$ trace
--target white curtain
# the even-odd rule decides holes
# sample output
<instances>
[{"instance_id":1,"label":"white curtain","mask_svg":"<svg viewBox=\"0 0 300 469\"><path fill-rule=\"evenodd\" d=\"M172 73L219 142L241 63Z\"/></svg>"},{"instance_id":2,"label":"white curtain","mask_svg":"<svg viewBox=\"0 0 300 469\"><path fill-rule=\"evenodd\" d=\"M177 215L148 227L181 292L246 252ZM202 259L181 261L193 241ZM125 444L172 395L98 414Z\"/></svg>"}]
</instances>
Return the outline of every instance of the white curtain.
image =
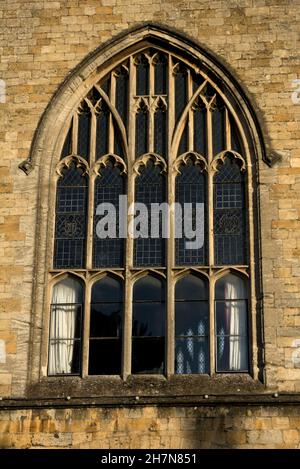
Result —
<instances>
[{"instance_id":1,"label":"white curtain","mask_svg":"<svg viewBox=\"0 0 300 469\"><path fill-rule=\"evenodd\" d=\"M230 337L229 338L229 369L233 371L239 371L237 370L247 369L248 356L246 331L247 333L247 315L246 300L243 299L246 297L244 282L237 277L230 275L225 285L225 316ZM233 301L235 300L243 300L241 301Z\"/></svg>"},{"instance_id":2,"label":"white curtain","mask_svg":"<svg viewBox=\"0 0 300 469\"><path fill-rule=\"evenodd\" d=\"M48 374L58 374L71 373L72 369L72 365L74 346L75 329L77 309L76 303L81 302L81 286L75 279L67 278L55 285L53 290L50 329L49 367Z\"/></svg>"}]
</instances>

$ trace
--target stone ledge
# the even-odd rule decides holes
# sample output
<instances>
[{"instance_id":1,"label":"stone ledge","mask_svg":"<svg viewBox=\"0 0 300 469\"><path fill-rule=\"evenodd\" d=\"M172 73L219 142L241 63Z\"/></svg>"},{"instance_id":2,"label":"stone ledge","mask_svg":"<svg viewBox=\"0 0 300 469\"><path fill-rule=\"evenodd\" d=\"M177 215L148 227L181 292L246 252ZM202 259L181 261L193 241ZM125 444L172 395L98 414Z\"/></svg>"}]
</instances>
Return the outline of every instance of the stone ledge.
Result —
<instances>
[{"instance_id":1,"label":"stone ledge","mask_svg":"<svg viewBox=\"0 0 300 469\"><path fill-rule=\"evenodd\" d=\"M73 398L68 396L54 399L53 398L27 399L23 398L3 399L0 402L0 410L28 409L43 408L68 408L101 407L132 407L155 406L162 406L166 407L179 406L186 407L197 406L201 407L206 406L223 406L228 404L236 406L271 406L300 405L300 393L290 393L278 394L276 393L242 394L222 394L183 396L170 396L166 397L142 396L123 397L119 396L109 397L91 397Z\"/></svg>"}]
</instances>

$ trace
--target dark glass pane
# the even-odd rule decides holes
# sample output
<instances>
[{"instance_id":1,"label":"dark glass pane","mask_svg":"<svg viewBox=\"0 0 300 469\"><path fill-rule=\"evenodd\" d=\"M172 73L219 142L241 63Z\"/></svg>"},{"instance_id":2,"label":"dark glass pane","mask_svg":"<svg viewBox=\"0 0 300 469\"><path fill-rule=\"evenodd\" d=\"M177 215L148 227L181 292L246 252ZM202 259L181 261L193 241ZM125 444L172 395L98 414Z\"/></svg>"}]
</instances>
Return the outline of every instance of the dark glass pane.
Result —
<instances>
[{"instance_id":1,"label":"dark glass pane","mask_svg":"<svg viewBox=\"0 0 300 469\"><path fill-rule=\"evenodd\" d=\"M122 158L124 158L124 152L121 134L118 126L116 123L115 119L113 122L114 128L114 153Z\"/></svg>"},{"instance_id":2,"label":"dark glass pane","mask_svg":"<svg viewBox=\"0 0 300 469\"><path fill-rule=\"evenodd\" d=\"M206 147L207 149L207 139L206 116L206 109L202 108L197 108L194 112L194 150L204 156L206 156L207 152Z\"/></svg>"},{"instance_id":3,"label":"dark glass pane","mask_svg":"<svg viewBox=\"0 0 300 469\"><path fill-rule=\"evenodd\" d=\"M89 346L89 375L119 375L121 372L121 339L91 339Z\"/></svg>"},{"instance_id":4,"label":"dark glass pane","mask_svg":"<svg viewBox=\"0 0 300 469\"><path fill-rule=\"evenodd\" d=\"M134 301L147 301L145 300L154 301L164 301L165 294L165 290L164 285L161 280L160 280L155 277L147 275L135 282L134 287Z\"/></svg>"},{"instance_id":5,"label":"dark glass pane","mask_svg":"<svg viewBox=\"0 0 300 469\"><path fill-rule=\"evenodd\" d=\"M91 303L112 302L118 302L123 300L123 286L121 282L114 278L106 276L99 281L94 284L92 290L92 296Z\"/></svg>"},{"instance_id":6,"label":"dark glass pane","mask_svg":"<svg viewBox=\"0 0 300 469\"><path fill-rule=\"evenodd\" d=\"M64 339L81 339L82 317L82 304L66 304L60 303L62 304L51 304L51 318L50 323L51 339L55 339L59 340Z\"/></svg>"},{"instance_id":7,"label":"dark glass pane","mask_svg":"<svg viewBox=\"0 0 300 469\"><path fill-rule=\"evenodd\" d=\"M175 112L176 122L180 118L183 111L187 103L187 69L183 63L178 64L175 76Z\"/></svg>"},{"instance_id":8,"label":"dark glass pane","mask_svg":"<svg viewBox=\"0 0 300 469\"><path fill-rule=\"evenodd\" d=\"M97 304L91 304L91 309L90 337L121 337L121 327L122 307L122 303L101 303Z\"/></svg>"},{"instance_id":9,"label":"dark glass pane","mask_svg":"<svg viewBox=\"0 0 300 469\"><path fill-rule=\"evenodd\" d=\"M79 114L78 119L78 155L84 158L88 159L89 155L90 140L90 136L91 114L88 105L84 103Z\"/></svg>"},{"instance_id":10,"label":"dark glass pane","mask_svg":"<svg viewBox=\"0 0 300 469\"><path fill-rule=\"evenodd\" d=\"M167 136L167 117L166 112L164 108L158 108L155 113L154 118L154 152L164 157L166 156Z\"/></svg>"},{"instance_id":11,"label":"dark glass pane","mask_svg":"<svg viewBox=\"0 0 300 469\"><path fill-rule=\"evenodd\" d=\"M163 224L162 211L159 215L159 237L150 237L151 231L151 204L156 203L160 204L165 202L166 193L165 192L165 178L163 174L161 174L161 167L152 163L150 160L147 165L140 167L140 175L136 178L135 185L135 201L141 203L145 204L148 210L148 238L136 238L134 244L134 266L163 266L165 262L165 240L162 236L162 230Z\"/></svg>"},{"instance_id":12,"label":"dark glass pane","mask_svg":"<svg viewBox=\"0 0 300 469\"><path fill-rule=\"evenodd\" d=\"M176 178L176 202L181 205L182 213L181 227L182 231L182 236L175 239L176 253L176 264L179 265L205 264L206 260L206 246L207 242L206 229L206 199L205 176L200 170L199 166L195 166L190 160L187 165L182 165L180 168L180 173ZM201 228L204 230L204 243L202 247L195 249L186 249L186 242L192 241L185 236L184 213L185 204L192 204L192 216L190 229L195 230L197 221L199 227L200 220L196 218L196 203L200 203L204 204L204 227Z\"/></svg>"},{"instance_id":13,"label":"dark glass pane","mask_svg":"<svg viewBox=\"0 0 300 469\"><path fill-rule=\"evenodd\" d=\"M178 149L178 155L180 155L187 152L188 148L188 124L186 123L183 131Z\"/></svg>"},{"instance_id":14,"label":"dark glass pane","mask_svg":"<svg viewBox=\"0 0 300 469\"><path fill-rule=\"evenodd\" d=\"M121 67L118 71L116 79L116 108L120 115L123 121L125 128L127 128L128 101L128 73L125 68Z\"/></svg>"},{"instance_id":15,"label":"dark glass pane","mask_svg":"<svg viewBox=\"0 0 300 469\"><path fill-rule=\"evenodd\" d=\"M159 54L156 61L155 66L155 93L156 95L165 94L167 93L167 82L168 70L167 59L165 55Z\"/></svg>"},{"instance_id":16,"label":"dark glass pane","mask_svg":"<svg viewBox=\"0 0 300 469\"><path fill-rule=\"evenodd\" d=\"M87 193L87 181L86 177L82 176L82 171L77 169L73 163L70 168L64 170L63 176L58 180L57 187L56 219L55 228L54 267L55 268L80 268L84 266L85 262L86 219Z\"/></svg>"},{"instance_id":17,"label":"dark glass pane","mask_svg":"<svg viewBox=\"0 0 300 469\"><path fill-rule=\"evenodd\" d=\"M104 155L108 153L108 139L109 117L109 112L106 104L102 100L101 105L97 110L96 117L96 159L97 159Z\"/></svg>"},{"instance_id":18,"label":"dark glass pane","mask_svg":"<svg viewBox=\"0 0 300 469\"><path fill-rule=\"evenodd\" d=\"M65 140L61 155L61 159L71 154L72 152L72 122Z\"/></svg>"},{"instance_id":19,"label":"dark glass pane","mask_svg":"<svg viewBox=\"0 0 300 469\"><path fill-rule=\"evenodd\" d=\"M144 55L140 55L136 60L136 73L137 95L148 95L149 93L149 64L147 59Z\"/></svg>"},{"instance_id":20,"label":"dark glass pane","mask_svg":"<svg viewBox=\"0 0 300 469\"><path fill-rule=\"evenodd\" d=\"M141 337L147 337L151 336L154 337L165 336L165 304L153 302L149 303L145 302L144 303L134 303L133 310L133 331L131 335Z\"/></svg>"},{"instance_id":21,"label":"dark glass pane","mask_svg":"<svg viewBox=\"0 0 300 469\"><path fill-rule=\"evenodd\" d=\"M102 90L108 95L109 95L110 85L110 77L106 78L103 82L102 80L100 87L101 85Z\"/></svg>"},{"instance_id":22,"label":"dark glass pane","mask_svg":"<svg viewBox=\"0 0 300 469\"><path fill-rule=\"evenodd\" d=\"M134 286L133 297L133 329L132 334L133 338L132 349L132 373L163 373L164 369L164 357L165 353L164 348L165 322L164 283L155 277L147 276L137 281Z\"/></svg>"},{"instance_id":23,"label":"dark glass pane","mask_svg":"<svg viewBox=\"0 0 300 469\"><path fill-rule=\"evenodd\" d=\"M176 316L176 325L175 332L176 336L204 336L208 335L208 305L207 301L181 301L183 302L176 301L176 308L175 312Z\"/></svg>"},{"instance_id":24,"label":"dark glass pane","mask_svg":"<svg viewBox=\"0 0 300 469\"><path fill-rule=\"evenodd\" d=\"M165 354L165 339L161 337L161 338L144 337L142 338L134 338L132 344L132 373L135 374L164 374L165 360L164 358Z\"/></svg>"},{"instance_id":25,"label":"dark glass pane","mask_svg":"<svg viewBox=\"0 0 300 469\"><path fill-rule=\"evenodd\" d=\"M215 297L217 300L228 299L248 299L247 287L245 281L236 275L228 274L217 281L216 286L216 290Z\"/></svg>"},{"instance_id":26,"label":"dark glass pane","mask_svg":"<svg viewBox=\"0 0 300 469\"><path fill-rule=\"evenodd\" d=\"M230 158L226 158L224 165L220 166L215 178L214 191L214 224L215 246L215 265L230 264L245 264L246 260L246 229L244 176L237 163Z\"/></svg>"},{"instance_id":27,"label":"dark glass pane","mask_svg":"<svg viewBox=\"0 0 300 469\"><path fill-rule=\"evenodd\" d=\"M212 116L212 121L213 141L213 150L214 156L225 149L225 108L221 102L217 104L217 108L213 111Z\"/></svg>"},{"instance_id":28,"label":"dark glass pane","mask_svg":"<svg viewBox=\"0 0 300 469\"><path fill-rule=\"evenodd\" d=\"M56 371L49 372L49 375L70 374L79 374L81 367L81 340L50 340L49 347L49 356L55 356L55 354L58 358L60 354L67 354L69 358L69 366L67 371L66 371L58 365Z\"/></svg>"},{"instance_id":29,"label":"dark glass pane","mask_svg":"<svg viewBox=\"0 0 300 469\"><path fill-rule=\"evenodd\" d=\"M199 74L197 74L192 71L191 70L192 75L193 87L193 93L195 93L199 87L204 81L204 77L198 73Z\"/></svg>"},{"instance_id":30,"label":"dark glass pane","mask_svg":"<svg viewBox=\"0 0 300 469\"><path fill-rule=\"evenodd\" d=\"M249 366L248 355L248 342L246 337L230 336L218 336L216 345L217 349L217 371L221 372L232 371L248 371Z\"/></svg>"},{"instance_id":31,"label":"dark glass pane","mask_svg":"<svg viewBox=\"0 0 300 469\"><path fill-rule=\"evenodd\" d=\"M231 145L232 149L240 154L244 153L243 152L243 146L241 136L236 124L233 118L231 117L230 116L231 132Z\"/></svg>"},{"instance_id":32,"label":"dark glass pane","mask_svg":"<svg viewBox=\"0 0 300 469\"><path fill-rule=\"evenodd\" d=\"M175 290L176 300L204 300L208 299L208 287L207 282L199 278L194 275L189 274L177 281Z\"/></svg>"},{"instance_id":33,"label":"dark glass pane","mask_svg":"<svg viewBox=\"0 0 300 469\"><path fill-rule=\"evenodd\" d=\"M95 182L94 217L94 230L93 253L93 266L97 268L102 267L122 267L124 259L124 248L125 244L123 238L119 236L119 196L124 194L124 181L123 177L120 173L120 169L116 167L110 162L106 167L101 167L101 176L97 178ZM116 219L115 233L112 232L107 234L108 237L103 238L99 237L99 228L105 223L106 211L104 215L96 215L97 206L102 203L111 203L115 209ZM101 230L100 236L104 236L109 226L105 225ZM104 217L104 223L100 223ZM99 225L97 230L98 222Z\"/></svg>"},{"instance_id":34,"label":"dark glass pane","mask_svg":"<svg viewBox=\"0 0 300 469\"><path fill-rule=\"evenodd\" d=\"M209 372L208 340L208 339L204 337L200 338L176 338L175 361L175 370L176 374L201 374Z\"/></svg>"},{"instance_id":35,"label":"dark glass pane","mask_svg":"<svg viewBox=\"0 0 300 469\"><path fill-rule=\"evenodd\" d=\"M143 154L148 152L148 111L146 107L145 106L141 106L136 115L136 158Z\"/></svg>"}]
</instances>

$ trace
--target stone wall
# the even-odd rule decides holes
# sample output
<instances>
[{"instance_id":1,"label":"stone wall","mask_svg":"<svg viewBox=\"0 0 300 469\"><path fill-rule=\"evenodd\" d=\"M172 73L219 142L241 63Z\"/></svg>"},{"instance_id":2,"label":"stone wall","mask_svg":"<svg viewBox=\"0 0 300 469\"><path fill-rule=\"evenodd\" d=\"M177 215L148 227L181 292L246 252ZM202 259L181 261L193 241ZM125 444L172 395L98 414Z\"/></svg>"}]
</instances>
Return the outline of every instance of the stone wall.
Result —
<instances>
[{"instance_id":1,"label":"stone wall","mask_svg":"<svg viewBox=\"0 0 300 469\"><path fill-rule=\"evenodd\" d=\"M112 409L108 408L84 408L80 409L64 408L43 410L39 409L12 411L2 411L0 415L0 448L14 447L19 448L108 448L160 448L164 449L177 448L189 449L210 448L300 448L300 405L284 410L278 406L232 407L225 406L217 407L149 407Z\"/></svg>"},{"instance_id":2,"label":"stone wall","mask_svg":"<svg viewBox=\"0 0 300 469\"><path fill-rule=\"evenodd\" d=\"M300 79L299 37L300 21L300 0L121 0L72 0L42 1L0 0L0 79L6 83L6 99L0 101L0 394L3 398L25 396L30 363L29 350L33 289L34 255L35 243L39 242L35 235L38 198L38 167L27 176L17 168L20 162L28 157L33 136L42 114L53 94L71 70L89 53L99 45L140 22L149 21L172 27L186 34L212 52L233 74L246 92L260 120L268 152L276 155L272 168L260 161L260 184L263 297L263 315L265 338L265 389L291 392L300 392L300 222L299 218L300 164L300 102L293 80ZM266 409L227 408L213 420L206 411L198 410L195 418L191 409L165 409L148 408L133 411L124 409L107 411L99 409L84 410L14 411L3 414L2 429L10 429L3 437L2 446L41 446L78 445L136 446L201 446L201 436L205 429L207 446L273 445L277 447L299 445L298 425L294 410ZM92 424L98 412L105 424L105 436L100 423ZM242 419L245 431L239 434L239 423ZM145 442L137 437L147 429ZM212 429L208 423L215 421Z\"/></svg>"}]
</instances>

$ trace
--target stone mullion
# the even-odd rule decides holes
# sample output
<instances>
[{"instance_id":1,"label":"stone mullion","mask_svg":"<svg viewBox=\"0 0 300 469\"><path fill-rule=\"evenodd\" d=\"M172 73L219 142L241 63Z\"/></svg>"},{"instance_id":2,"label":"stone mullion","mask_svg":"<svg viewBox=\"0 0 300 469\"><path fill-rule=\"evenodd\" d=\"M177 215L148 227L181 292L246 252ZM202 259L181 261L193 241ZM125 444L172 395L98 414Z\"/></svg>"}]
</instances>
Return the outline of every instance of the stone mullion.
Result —
<instances>
[{"instance_id":1,"label":"stone mullion","mask_svg":"<svg viewBox=\"0 0 300 469\"><path fill-rule=\"evenodd\" d=\"M86 255L86 265L87 269L92 269L92 261L93 239L93 230L94 208L94 189L95 179L92 174L90 174L88 194L87 226ZM96 148L96 125L97 125L95 112L91 109L91 121L90 144L90 171L92 171L95 162Z\"/></svg>"},{"instance_id":2,"label":"stone mullion","mask_svg":"<svg viewBox=\"0 0 300 469\"><path fill-rule=\"evenodd\" d=\"M153 61L149 59L149 90L148 113L148 140L149 144L148 146L148 150L150 153L154 152L154 129L155 109L155 96L154 98L155 87L154 78L155 80L154 72L154 68Z\"/></svg>"},{"instance_id":3,"label":"stone mullion","mask_svg":"<svg viewBox=\"0 0 300 469\"><path fill-rule=\"evenodd\" d=\"M112 113L110 111L109 116L109 121L108 142L108 153L113 154L114 152L114 125ZM115 107L116 93L116 77L115 73L111 73L110 88L110 101L113 107Z\"/></svg>"},{"instance_id":4,"label":"stone mullion","mask_svg":"<svg viewBox=\"0 0 300 469\"><path fill-rule=\"evenodd\" d=\"M207 182L208 226L207 235L208 233L208 257L210 273L209 292L209 328L210 334L209 343L210 373L212 376L215 372L215 311L213 271L212 268L214 265L214 244L213 215L214 211L213 190L213 172L211 168L211 164L213 159L213 146L212 123L212 114L211 107L207 105L207 144L208 166Z\"/></svg>"},{"instance_id":5,"label":"stone mullion","mask_svg":"<svg viewBox=\"0 0 300 469\"><path fill-rule=\"evenodd\" d=\"M188 114L188 151L193 151L194 147L194 113L191 106L189 109ZM188 98L188 102L189 102L193 95L193 83L191 73L189 68L188 71L187 76Z\"/></svg>"},{"instance_id":6,"label":"stone mullion","mask_svg":"<svg viewBox=\"0 0 300 469\"><path fill-rule=\"evenodd\" d=\"M166 337L167 341L166 346L167 357L166 368L166 374L169 376L174 374L175 358L175 319L174 296L174 273L173 269L175 265L175 247L174 245L175 239L174 235L175 231L174 221L175 223L174 211L170 209L169 224L169 237L166 242L167 244L167 256L166 260L167 264L167 296L166 300L167 314L167 320ZM167 152L169 161L167 171L167 195L170 208L175 201L175 174L173 170L173 166L175 155L171 153L172 143L172 137L175 126L175 89L173 69L172 59L169 54L168 59L168 107L167 111L168 121L168 150Z\"/></svg>"},{"instance_id":7,"label":"stone mullion","mask_svg":"<svg viewBox=\"0 0 300 469\"><path fill-rule=\"evenodd\" d=\"M132 330L132 279L131 270L133 266L133 260L134 240L129 236L127 230L126 247L125 278L124 300L124 317L123 340L122 371L123 378L126 379L131 373ZM136 113L135 99L136 91L136 69L133 57L130 57L129 70L129 107L128 130L128 145L129 149L128 153L127 170L127 186L128 208L134 203L134 187L133 164L135 160L135 135ZM133 216L133 215L128 215L127 222L127 228Z\"/></svg>"},{"instance_id":8,"label":"stone mullion","mask_svg":"<svg viewBox=\"0 0 300 469\"><path fill-rule=\"evenodd\" d=\"M89 353L89 347L90 325L90 321L91 299L91 285L88 278L85 287L84 307L82 325L83 329L82 334L82 367L81 371L82 377L88 376Z\"/></svg>"}]
</instances>

